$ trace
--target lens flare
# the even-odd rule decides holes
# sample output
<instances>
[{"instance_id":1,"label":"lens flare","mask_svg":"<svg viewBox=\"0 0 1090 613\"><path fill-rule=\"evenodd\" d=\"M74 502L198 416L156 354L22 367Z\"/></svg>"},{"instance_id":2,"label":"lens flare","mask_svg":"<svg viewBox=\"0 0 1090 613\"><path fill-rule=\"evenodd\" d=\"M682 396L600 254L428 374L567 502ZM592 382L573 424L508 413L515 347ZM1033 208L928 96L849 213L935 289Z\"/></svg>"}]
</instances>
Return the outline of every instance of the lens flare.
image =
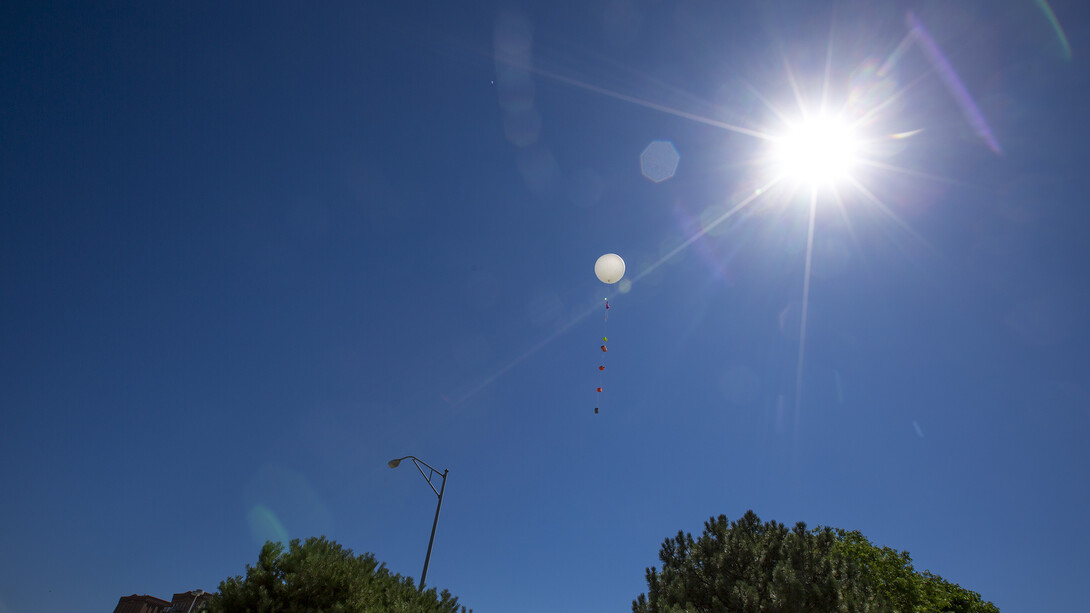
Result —
<instances>
[{"instance_id":1,"label":"lens flare","mask_svg":"<svg viewBox=\"0 0 1090 613\"><path fill-rule=\"evenodd\" d=\"M262 544L268 541L288 543L288 534L276 513L267 507L259 504L250 509L247 519L254 542Z\"/></svg>"}]
</instances>

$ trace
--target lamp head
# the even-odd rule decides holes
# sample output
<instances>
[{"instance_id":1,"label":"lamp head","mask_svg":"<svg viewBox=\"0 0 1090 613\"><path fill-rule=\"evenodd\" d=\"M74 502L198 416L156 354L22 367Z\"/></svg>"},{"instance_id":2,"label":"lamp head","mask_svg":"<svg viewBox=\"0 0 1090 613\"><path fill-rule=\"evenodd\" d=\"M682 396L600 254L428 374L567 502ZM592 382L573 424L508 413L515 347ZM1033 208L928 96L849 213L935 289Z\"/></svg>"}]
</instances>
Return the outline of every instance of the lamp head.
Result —
<instances>
[{"instance_id":1,"label":"lamp head","mask_svg":"<svg viewBox=\"0 0 1090 613\"><path fill-rule=\"evenodd\" d=\"M401 459L393 459L388 462L388 466L392 469L398 467L401 461Z\"/></svg>"}]
</instances>

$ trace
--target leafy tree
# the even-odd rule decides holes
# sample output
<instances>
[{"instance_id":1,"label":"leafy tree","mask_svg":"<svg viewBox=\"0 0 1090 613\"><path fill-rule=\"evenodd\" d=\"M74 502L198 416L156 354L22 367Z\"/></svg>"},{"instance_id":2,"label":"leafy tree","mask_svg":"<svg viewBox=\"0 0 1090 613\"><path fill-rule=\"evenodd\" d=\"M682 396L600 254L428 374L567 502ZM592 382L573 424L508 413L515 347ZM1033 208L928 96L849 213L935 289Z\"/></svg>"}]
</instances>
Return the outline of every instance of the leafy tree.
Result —
<instances>
[{"instance_id":1,"label":"leafy tree","mask_svg":"<svg viewBox=\"0 0 1090 613\"><path fill-rule=\"evenodd\" d=\"M256 566L247 565L245 577L235 576L221 582L217 593L209 603L211 613L258 613L349 612L355 613L402 612L465 613L466 609L458 606L458 600L445 590L437 594L436 589L418 590L410 578L391 573L369 553L354 556L351 550L323 537L312 537L302 543L297 539L291 541L288 551L279 543L268 542L262 547Z\"/></svg>"},{"instance_id":2,"label":"leafy tree","mask_svg":"<svg viewBox=\"0 0 1090 613\"><path fill-rule=\"evenodd\" d=\"M834 553L844 559L850 571L855 593L862 605L861 610L921 613L999 613L998 608L990 602L983 601L980 595L947 581L940 576L927 571L920 573L914 570L909 553L873 545L858 531L836 530L839 541Z\"/></svg>"},{"instance_id":3,"label":"leafy tree","mask_svg":"<svg viewBox=\"0 0 1090 613\"><path fill-rule=\"evenodd\" d=\"M909 553L872 545L861 533L821 527L809 531L801 521L792 530L777 522L762 523L755 513L749 511L739 520L730 523L724 514L705 522L704 532L698 540L683 532L663 543L660 553L663 569L647 568L648 593L633 601L633 613L693 613L999 613L997 608L977 595L928 572L918 573L913 569Z\"/></svg>"}]
</instances>

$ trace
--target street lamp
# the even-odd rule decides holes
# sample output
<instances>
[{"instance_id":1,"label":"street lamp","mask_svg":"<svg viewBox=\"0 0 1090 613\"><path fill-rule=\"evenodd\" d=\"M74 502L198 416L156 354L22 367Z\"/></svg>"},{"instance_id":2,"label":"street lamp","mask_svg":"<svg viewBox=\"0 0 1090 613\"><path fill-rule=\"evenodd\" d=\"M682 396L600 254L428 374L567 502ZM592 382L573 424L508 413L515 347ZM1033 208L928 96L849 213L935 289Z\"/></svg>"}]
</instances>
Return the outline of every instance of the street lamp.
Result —
<instances>
[{"instance_id":1,"label":"street lamp","mask_svg":"<svg viewBox=\"0 0 1090 613\"><path fill-rule=\"evenodd\" d=\"M406 459L411 459L438 498L438 501L428 546L422 574L420 581L419 589L423 590L433 545L436 530L445 489L445 482L449 470L445 470L441 473L436 469L414 456L409 455L398 459L393 459L388 462L388 466L392 469L398 467L401 462ZM437 492L432 482L432 476L439 474L442 478L441 488ZM429 468L429 473L425 474L420 465Z\"/></svg>"}]
</instances>

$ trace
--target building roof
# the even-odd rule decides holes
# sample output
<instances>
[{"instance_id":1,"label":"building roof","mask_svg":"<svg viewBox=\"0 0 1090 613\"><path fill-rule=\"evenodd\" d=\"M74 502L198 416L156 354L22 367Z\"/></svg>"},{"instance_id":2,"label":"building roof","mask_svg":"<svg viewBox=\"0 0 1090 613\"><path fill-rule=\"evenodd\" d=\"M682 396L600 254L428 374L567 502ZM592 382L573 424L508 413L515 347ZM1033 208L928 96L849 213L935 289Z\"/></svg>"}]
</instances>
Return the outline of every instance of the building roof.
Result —
<instances>
[{"instance_id":1,"label":"building roof","mask_svg":"<svg viewBox=\"0 0 1090 613\"><path fill-rule=\"evenodd\" d=\"M153 596L133 594L129 596L124 596L120 598L119 603L124 602L142 602L159 606L165 606L170 604L170 602Z\"/></svg>"}]
</instances>

